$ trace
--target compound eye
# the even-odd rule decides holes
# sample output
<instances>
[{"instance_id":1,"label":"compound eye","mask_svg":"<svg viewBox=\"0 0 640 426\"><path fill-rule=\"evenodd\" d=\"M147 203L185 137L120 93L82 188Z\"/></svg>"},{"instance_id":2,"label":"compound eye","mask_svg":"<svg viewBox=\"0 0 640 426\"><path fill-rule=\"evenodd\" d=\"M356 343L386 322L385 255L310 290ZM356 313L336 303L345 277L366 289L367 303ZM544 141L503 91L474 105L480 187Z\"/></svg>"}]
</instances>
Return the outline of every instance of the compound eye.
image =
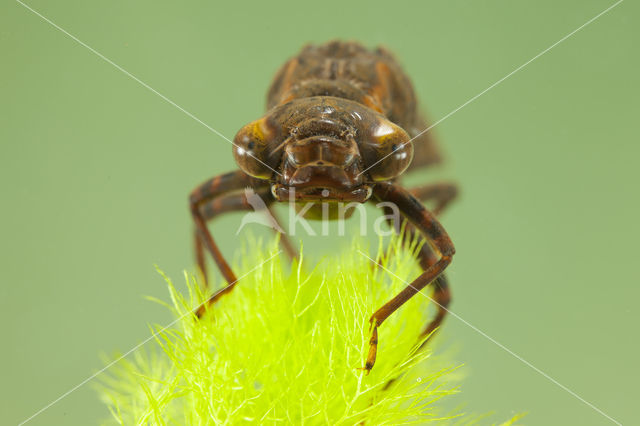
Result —
<instances>
[{"instance_id":1,"label":"compound eye","mask_svg":"<svg viewBox=\"0 0 640 426\"><path fill-rule=\"evenodd\" d=\"M390 122L383 122L372 132L373 140L368 146L370 152L368 164L369 166L369 173L373 181L377 182L390 180L402 174L409 166L413 158L413 146L409 136L404 130Z\"/></svg>"},{"instance_id":2,"label":"compound eye","mask_svg":"<svg viewBox=\"0 0 640 426\"><path fill-rule=\"evenodd\" d=\"M269 132L264 123L264 119L260 119L245 126L237 133L234 139L233 155L237 164L244 172L253 177L261 179L268 179L272 176L275 165L270 164L271 160L268 145Z\"/></svg>"}]
</instances>

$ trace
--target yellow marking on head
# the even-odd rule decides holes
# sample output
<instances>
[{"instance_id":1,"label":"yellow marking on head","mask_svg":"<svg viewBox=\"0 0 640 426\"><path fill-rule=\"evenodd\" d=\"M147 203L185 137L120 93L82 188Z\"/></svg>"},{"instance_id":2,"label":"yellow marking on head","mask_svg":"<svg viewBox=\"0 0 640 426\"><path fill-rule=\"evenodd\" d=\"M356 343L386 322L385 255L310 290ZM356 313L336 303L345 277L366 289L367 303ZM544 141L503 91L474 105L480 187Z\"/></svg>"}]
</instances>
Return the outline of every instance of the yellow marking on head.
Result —
<instances>
[{"instance_id":1,"label":"yellow marking on head","mask_svg":"<svg viewBox=\"0 0 640 426\"><path fill-rule=\"evenodd\" d=\"M405 132L398 126L391 122L387 120L381 120L378 124L371 135L376 138L380 143L381 145L389 142L390 141L396 141L404 139L403 136Z\"/></svg>"},{"instance_id":2,"label":"yellow marking on head","mask_svg":"<svg viewBox=\"0 0 640 426\"><path fill-rule=\"evenodd\" d=\"M382 138L389 135L396 131L396 130L389 121L381 121L375 129L373 133L373 136L378 138Z\"/></svg>"},{"instance_id":3,"label":"yellow marking on head","mask_svg":"<svg viewBox=\"0 0 640 426\"><path fill-rule=\"evenodd\" d=\"M265 118L263 118L253 122L251 128L251 132L254 139L260 142L264 142L267 134L269 133L268 129L266 125Z\"/></svg>"}]
</instances>

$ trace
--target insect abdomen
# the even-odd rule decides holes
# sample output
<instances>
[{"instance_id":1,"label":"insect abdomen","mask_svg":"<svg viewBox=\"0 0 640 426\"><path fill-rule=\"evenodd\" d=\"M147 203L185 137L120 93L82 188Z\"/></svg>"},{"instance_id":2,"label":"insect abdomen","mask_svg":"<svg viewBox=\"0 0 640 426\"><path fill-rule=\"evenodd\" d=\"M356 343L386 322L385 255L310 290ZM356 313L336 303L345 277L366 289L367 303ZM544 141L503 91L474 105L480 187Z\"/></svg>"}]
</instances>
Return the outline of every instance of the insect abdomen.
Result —
<instances>
[{"instance_id":1,"label":"insect abdomen","mask_svg":"<svg viewBox=\"0 0 640 426\"><path fill-rule=\"evenodd\" d=\"M385 115L390 119L403 127L412 124L415 114L415 98L411 84L391 55L384 49L370 50L355 42L334 41L321 45L310 45L302 49L298 56L291 59L278 71L268 94L267 105L269 109L293 99L314 96L331 96L349 99L363 104Z\"/></svg>"}]
</instances>

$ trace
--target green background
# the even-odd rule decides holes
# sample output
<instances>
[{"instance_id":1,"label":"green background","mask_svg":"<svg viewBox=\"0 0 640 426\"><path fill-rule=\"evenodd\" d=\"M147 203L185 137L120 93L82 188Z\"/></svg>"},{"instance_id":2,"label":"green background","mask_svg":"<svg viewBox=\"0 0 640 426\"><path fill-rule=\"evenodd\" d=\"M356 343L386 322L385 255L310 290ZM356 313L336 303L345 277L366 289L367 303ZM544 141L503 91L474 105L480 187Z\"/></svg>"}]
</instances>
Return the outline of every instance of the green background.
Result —
<instances>
[{"instance_id":1,"label":"green background","mask_svg":"<svg viewBox=\"0 0 640 426\"><path fill-rule=\"evenodd\" d=\"M102 367L99 353L129 349L149 335L147 323L166 323L171 319L165 309L143 299L144 294L167 300L165 285L152 266L156 263L178 282L183 268L192 269L191 226L186 203L188 192L203 179L234 168L230 144L14 1L0 5L0 199L1 319L2 329L0 410L3 425L22 421ZM449 161L442 169L411 176L410 184L447 178L459 181L463 194L442 219L459 251L450 270L455 313L623 424L636 421L639 371L638 316L639 167L638 118L638 7L628 0L434 128ZM338 38L357 39L371 46L383 43L395 52L414 82L420 101L434 122L611 5L611 1L270 2L28 1L30 6L228 137L262 113L266 90L277 67L306 43ZM457 347L469 375L455 400L471 412L495 411L494 422L527 410L526 424L607 424L611 422L459 320L449 316L441 340ZM34 419L29 424L95 424L108 415L89 382ZM234 253L241 241L234 235L241 215L233 215L213 225L225 253ZM335 237L305 238L305 248L319 258L344 242Z\"/></svg>"}]
</instances>

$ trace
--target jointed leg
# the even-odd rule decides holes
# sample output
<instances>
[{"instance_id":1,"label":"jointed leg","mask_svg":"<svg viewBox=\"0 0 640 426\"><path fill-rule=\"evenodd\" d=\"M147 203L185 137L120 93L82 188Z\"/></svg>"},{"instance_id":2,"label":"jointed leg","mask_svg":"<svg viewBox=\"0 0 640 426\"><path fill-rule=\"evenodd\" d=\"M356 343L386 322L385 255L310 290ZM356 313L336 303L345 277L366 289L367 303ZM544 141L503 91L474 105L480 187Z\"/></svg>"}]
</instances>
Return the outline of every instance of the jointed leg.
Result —
<instances>
[{"instance_id":1,"label":"jointed leg","mask_svg":"<svg viewBox=\"0 0 640 426\"><path fill-rule=\"evenodd\" d=\"M436 216L439 216L442 211L458 196L458 188L456 184L447 182L443 182L441 183L436 183L413 188L409 189L409 192L418 199L424 202L435 200L435 205L431 212Z\"/></svg>"},{"instance_id":2,"label":"jointed leg","mask_svg":"<svg viewBox=\"0 0 640 426\"><path fill-rule=\"evenodd\" d=\"M436 204L431 211L436 217L457 197L458 189L456 184L448 182L441 182L412 188L408 190L411 194L419 200L425 202L429 202L433 200ZM400 233L400 223L397 223L391 219L393 211L389 208L385 206L384 210L389 226L395 229L396 233ZM405 232L402 236L404 244L416 233L411 224L406 224ZM429 249L427 244L424 248Z\"/></svg>"},{"instance_id":3,"label":"jointed leg","mask_svg":"<svg viewBox=\"0 0 640 426\"><path fill-rule=\"evenodd\" d=\"M437 306L437 312L434 318L421 333L421 337L430 336L422 343L421 348L432 338L448 312L448 306L451 300L451 294L448 283L447 277L442 273L433 283L434 286L433 299Z\"/></svg>"},{"instance_id":4,"label":"jointed leg","mask_svg":"<svg viewBox=\"0 0 640 426\"><path fill-rule=\"evenodd\" d=\"M251 211L257 206L247 200L247 193L237 193L227 194L211 200L202 204L199 209L201 215L204 220L210 220L223 213L237 211ZM199 317L203 315L206 309L205 305L209 306L216 302L220 297L232 291L237 283L237 278L232 280L228 281L228 285L219 290L210 297L205 304L199 307L196 313ZM269 199L270 193L268 186L251 193L270 203L274 199Z\"/></svg>"},{"instance_id":5,"label":"jointed leg","mask_svg":"<svg viewBox=\"0 0 640 426\"><path fill-rule=\"evenodd\" d=\"M433 213L438 215L457 195L457 186L452 183L438 183L410 189L409 192L417 198L423 201L435 200L436 204ZM442 273L434 282L433 300L437 306L437 313L435 318L426 326L425 330L421 333L421 337L428 335L432 336L434 331L437 329L446 315L447 308L451 300L451 294L446 275ZM425 270L437 262L437 257L434 253L429 244L423 244L418 252L418 256L421 267ZM416 236L417 232L414 226L406 222L403 236L403 243L410 241ZM395 225L396 233L400 231L399 226L390 222L390 227ZM391 217L390 212L386 211L387 217Z\"/></svg>"},{"instance_id":6,"label":"jointed leg","mask_svg":"<svg viewBox=\"0 0 640 426\"><path fill-rule=\"evenodd\" d=\"M451 301L451 294L446 275L443 273L433 281L433 291L432 298L436 305L437 312L435 316L421 333L420 337L429 336L422 344L423 347L434 334L446 315L448 306ZM423 244L418 254L421 267L426 269L438 261L432 249L427 244ZM415 232L412 228L406 232Z\"/></svg>"},{"instance_id":7,"label":"jointed leg","mask_svg":"<svg viewBox=\"0 0 640 426\"><path fill-rule=\"evenodd\" d=\"M369 320L373 329L370 344L370 349L364 369L369 371L375 363L377 352L378 337L377 328L395 311L414 295L436 279L448 266L455 251L453 244L444 229L431 213L413 196L407 191L396 185L389 183L377 184L374 190L374 195L378 200L394 203L413 226L422 234L437 257L433 263L422 265L425 269L423 273L388 302L376 311ZM425 332L442 321L443 313L440 318L436 317L429 325Z\"/></svg>"},{"instance_id":8,"label":"jointed leg","mask_svg":"<svg viewBox=\"0 0 640 426\"><path fill-rule=\"evenodd\" d=\"M423 348L434 335L446 315L448 306L451 300L451 296L446 275L443 273L433 281L432 300L435 302L437 311L436 316L427 325L421 333L419 337L420 341L424 336L429 336L419 348ZM420 266L425 270L437 262L437 257L431 249L428 244L422 244L418 253L418 258ZM415 238L417 233L414 227L409 223L405 223L404 233L401 237L403 238L403 244ZM397 379L392 377L383 387L384 390L388 389ZM384 213L389 217L389 213ZM391 222L389 226L394 226Z\"/></svg>"},{"instance_id":9,"label":"jointed leg","mask_svg":"<svg viewBox=\"0 0 640 426\"><path fill-rule=\"evenodd\" d=\"M263 191L263 196L270 196L266 183L252 178L239 171L221 175L207 181L195 189L190 196L190 208L196 228L195 248L197 261L206 282L207 278L203 250L203 245L210 252L225 279L229 285L235 284L237 280L235 275L224 258L206 225L207 220L227 211L247 210L251 208L243 194L229 195L247 187L256 187Z\"/></svg>"}]
</instances>

